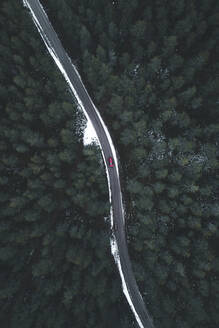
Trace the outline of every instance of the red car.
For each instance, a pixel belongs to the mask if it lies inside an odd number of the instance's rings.
[[[110,167],[114,167],[114,162],[112,157],[109,157],[108,159],[109,165]]]

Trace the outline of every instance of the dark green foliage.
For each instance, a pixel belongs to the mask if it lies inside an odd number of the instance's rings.
[[[103,167],[99,165],[100,157],[99,150],[94,146],[84,147],[82,142],[84,121],[73,102],[64,81],[46,52],[39,36],[21,2],[13,1],[14,7],[6,2],[2,6],[0,13],[2,34],[0,43],[8,54],[1,53],[1,121],[0,134],[1,138],[0,183],[1,188],[0,195],[1,208],[0,217],[0,320],[2,328],[25,327],[112,327],[112,320],[119,321],[120,312],[127,313],[127,306],[123,298],[118,275],[110,254],[109,235],[109,227],[105,225],[104,216],[109,215],[109,208],[106,182]]]
[[[109,128],[119,154],[127,217],[127,233],[130,254],[138,284],[155,323],[155,327],[168,328],[217,328],[219,320],[218,277],[219,266],[217,257],[218,241],[218,129],[217,114],[219,102],[218,57],[219,9],[217,0],[129,1],[48,0],[42,2],[64,46],[79,69],[88,90]],[[22,1],[3,1],[0,10],[0,56],[1,60],[0,77],[0,153],[0,320],[2,328],[95,327],[133,327],[133,317],[123,296],[117,270],[110,255],[109,240],[109,227],[103,220],[109,213],[106,180],[99,149],[95,146],[83,147],[83,118],[73,103],[64,81],[45,48],[27,10],[22,7]]]

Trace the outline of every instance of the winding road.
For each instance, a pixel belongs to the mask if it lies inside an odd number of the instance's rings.
[[[23,0],[23,5],[29,9],[33,20],[37,28],[51,55],[64,76],[69,86],[71,91],[84,111],[85,115],[89,118],[92,123],[98,137],[103,157],[106,167],[106,171],[108,179],[109,194],[112,207],[111,214],[111,222],[113,234],[113,243],[117,251],[114,251],[114,257],[118,266],[123,286],[123,290],[126,297],[138,323],[140,328],[154,328],[153,322],[147,310],[137,285],[133,272],[127,246],[125,231],[125,222],[123,210],[121,189],[119,176],[118,163],[115,150],[109,133],[98,111],[92,101],[81,79],[79,74],[64,49],[45,12],[42,6],[38,0]],[[114,158],[115,164],[113,168],[109,167],[108,160],[110,156]]]

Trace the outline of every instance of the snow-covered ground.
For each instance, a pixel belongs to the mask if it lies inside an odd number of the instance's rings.
[[[87,120],[87,125],[84,131],[84,133],[83,142],[85,146],[90,144],[93,143],[98,144],[98,139],[96,133],[90,120]]]

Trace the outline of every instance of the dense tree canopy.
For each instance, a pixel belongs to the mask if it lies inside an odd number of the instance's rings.
[[[215,0],[156,0],[152,1],[96,0],[43,0],[43,4],[60,38],[83,78],[85,84],[108,126],[120,157],[120,165],[127,223],[127,236],[130,254],[136,278],[142,294],[157,328],[217,328],[219,320],[218,247],[218,153],[219,59],[219,3]],[[119,276],[110,253],[110,228],[105,219],[109,214],[107,183],[99,149],[96,145],[83,146],[84,118],[74,102],[63,79],[44,46],[27,10],[22,5],[22,1],[2,1],[0,9],[0,108],[1,112],[0,131],[0,319],[2,328],[64,328],[133,327],[133,317],[123,296]]]

